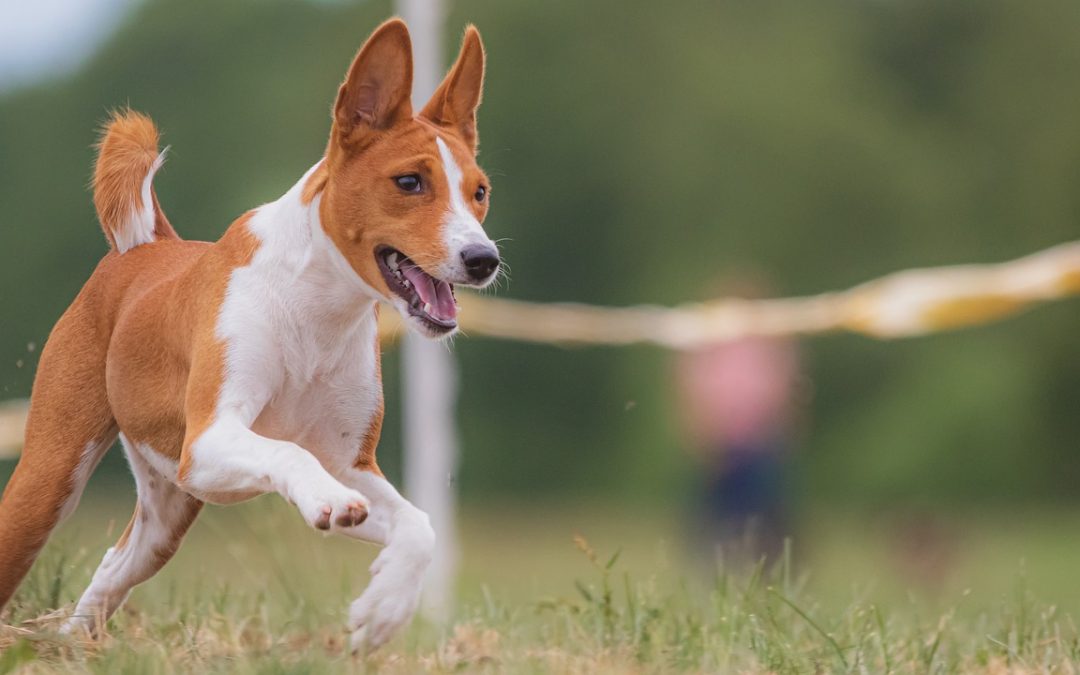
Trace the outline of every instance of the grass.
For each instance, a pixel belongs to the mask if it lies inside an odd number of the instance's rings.
[[[85,585],[102,551],[123,526],[128,505],[93,500],[62,530],[31,573],[0,627],[0,672],[201,673],[419,672],[564,673],[742,672],[799,673],[1073,673],[1080,667],[1080,635],[1071,617],[1078,604],[1068,581],[1080,560],[1075,546],[1055,548],[1077,515],[1035,514],[1015,524],[992,517],[961,523],[961,551],[930,558],[948,561],[949,571],[929,580],[886,565],[896,554],[880,521],[858,521],[831,514],[802,529],[815,546],[789,553],[776,565],[734,569],[690,563],[671,534],[672,514],[627,513],[588,506],[470,510],[464,521],[462,608],[445,627],[418,620],[403,635],[368,660],[348,655],[342,621],[348,601],[361,591],[374,550],[336,538],[319,539],[286,506],[271,498],[205,513],[176,558],[159,576],[138,589],[99,641],[66,640],[55,633],[56,622]],[[1022,567],[1005,561],[1026,548],[1032,556]]]

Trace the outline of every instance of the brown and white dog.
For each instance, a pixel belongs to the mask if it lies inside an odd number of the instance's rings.
[[[338,93],[326,155],[281,198],[242,215],[215,244],[180,240],[159,206],[151,181],[163,160],[152,121],[131,111],[116,114],[103,132],[94,180],[94,201],[111,249],[53,330],[43,351],[34,386],[23,455],[0,501],[0,609],[8,601],[56,524],[73,511],[91,473],[118,435],[137,481],[138,501],[130,524],[102,561],[64,629],[95,633],[135,586],[152,576],[170,559],[204,502],[233,503],[272,491],[294,503],[309,526],[382,545],[365,592],[350,606],[349,623],[355,648],[375,648],[411,619],[417,605],[422,577],[432,557],[434,534],[425,514],[406,501],[382,475],[374,459],[384,411],[376,321],[379,301],[390,303],[420,333],[437,339],[457,330],[453,283],[481,287],[491,282],[500,268],[497,250],[482,228],[490,195],[488,179],[476,164],[476,111],[482,91],[484,52],[477,29],[468,27],[458,59],[427,105],[415,117],[411,104],[412,46],[405,23],[394,18],[378,28],[359,51]]]

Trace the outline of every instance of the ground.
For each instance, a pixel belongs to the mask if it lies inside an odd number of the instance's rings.
[[[985,672],[989,673],[1074,672],[1080,668],[1080,636],[1072,618],[1080,609],[1080,586],[1074,579],[1080,560],[1073,533],[1080,533],[1080,513],[1038,510],[1004,517],[992,515],[853,515],[827,510],[804,515],[799,541],[777,565],[737,570],[690,561],[677,512],[651,509],[640,512],[598,504],[469,505],[463,517],[462,606],[453,621],[444,627],[420,619],[401,637],[367,660],[347,655],[343,621],[348,603],[364,586],[374,548],[310,531],[288,505],[270,496],[236,507],[206,509],[174,561],[157,577],[138,589],[99,642],[70,641],[56,636],[54,607],[69,608],[105,549],[124,527],[130,503],[97,494],[59,531],[0,624],[0,672],[180,672],[499,672],[642,672]]]

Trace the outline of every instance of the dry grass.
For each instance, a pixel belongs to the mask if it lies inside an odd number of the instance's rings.
[[[1080,663],[1080,633],[1067,613],[1035,600],[1020,575],[1000,594],[942,591],[938,597],[869,594],[855,579],[845,599],[814,586],[788,562],[736,572],[720,569],[708,581],[681,563],[643,564],[643,550],[663,550],[654,543],[658,531],[635,521],[643,541],[635,541],[613,521],[593,540],[518,530],[514,547],[485,549],[486,566],[466,573],[493,579],[518,577],[517,586],[479,587],[447,628],[417,621],[406,633],[369,659],[349,655],[341,617],[348,600],[362,589],[370,550],[358,557],[356,545],[333,538],[318,543],[287,507],[267,501],[223,511],[210,511],[172,566],[137,591],[100,640],[65,639],[55,628],[85,584],[105,543],[116,535],[101,532],[102,510],[85,514],[97,529],[74,524],[50,546],[0,623],[0,672],[177,673],[311,673],[315,672],[446,673],[824,673],[1074,673]],[[527,581],[524,561],[531,558],[538,567],[567,566],[569,573]],[[505,534],[482,541],[467,532],[467,550],[494,546]],[[622,539],[634,544],[621,556],[610,541]],[[485,521],[483,529],[502,534],[508,530]]]

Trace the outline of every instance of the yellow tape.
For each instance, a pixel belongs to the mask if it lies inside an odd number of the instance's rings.
[[[750,301],[730,299],[671,307],[642,306],[619,308],[567,303],[533,303],[466,294],[459,295],[461,328],[466,335],[546,343],[623,345],[644,342],[678,350],[747,335],[806,335],[845,330],[882,338],[895,338],[954,329],[999,320],[1035,304],[1080,293],[1080,242],[1071,242],[1005,263],[931,268],[898,272],[847,290],[797,298]],[[380,330],[386,339],[402,332],[397,312],[382,312]]]
[[[12,458],[17,457],[23,442],[24,434],[25,420],[28,409],[28,401],[22,400],[15,400],[0,404],[0,459]]]

